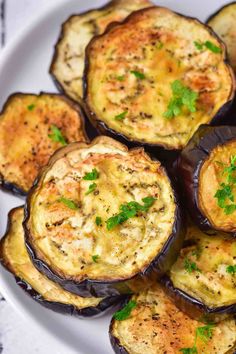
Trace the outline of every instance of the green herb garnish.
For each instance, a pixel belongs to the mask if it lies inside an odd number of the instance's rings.
[[[198,352],[196,347],[194,346],[195,347],[188,348],[184,348],[180,349],[180,353],[181,352],[184,354],[197,354]]]
[[[27,108],[29,111],[33,111],[35,107],[35,104],[31,104],[27,106]]]
[[[99,255],[92,255],[92,258],[93,262],[97,263],[99,258],[100,258]]]
[[[131,71],[130,71],[135,77],[142,80],[145,79],[145,75],[141,72],[133,70]]]
[[[162,42],[158,42],[156,48],[159,49],[163,48],[164,44]]]
[[[183,85],[181,81],[177,80],[175,80],[171,85],[172,90],[172,94],[173,96],[168,105],[168,110],[164,113],[164,117],[168,119],[172,119],[176,116],[180,115],[184,106],[187,107],[190,112],[196,112],[196,101],[198,97],[198,93]]]
[[[96,183],[92,183],[91,185],[90,183],[88,190],[85,194],[86,195],[90,194],[91,193],[96,189],[97,185]]]
[[[195,333],[194,344],[192,347],[188,348],[181,348],[179,351],[185,354],[198,354],[197,345],[196,347],[197,340],[198,338],[204,342],[205,343],[206,343],[212,338],[213,330],[215,326],[214,324],[208,324],[206,325],[201,327],[197,327]]]
[[[184,262],[184,266],[185,270],[189,273],[193,273],[191,272],[196,271],[201,272],[199,268],[197,267],[196,263],[191,261],[189,258],[185,258]]]
[[[60,197],[58,201],[62,203],[68,207],[69,208],[73,210],[74,210],[78,209],[78,205],[73,201],[64,197]]]
[[[97,169],[94,168],[91,172],[86,173],[84,177],[83,176],[83,180],[94,180],[98,179],[99,175],[99,171],[98,173]]]
[[[135,217],[138,213],[139,212],[147,212],[148,210],[153,204],[156,199],[156,198],[151,197],[147,197],[142,199],[143,205],[142,205],[135,201],[132,201],[125,204],[122,204],[119,209],[120,209],[120,213],[116,214],[115,216],[111,217],[106,221],[107,227],[109,231],[116,227],[118,225],[123,223],[129,219],[130,218]]]
[[[122,309],[114,313],[113,318],[116,320],[121,321],[125,320],[130,317],[131,311],[137,306],[137,302],[133,300],[130,300]]]
[[[233,154],[230,158],[230,165],[229,167],[225,167],[223,171],[223,175],[225,172],[227,175],[227,182],[230,183],[236,183],[236,179],[233,175],[236,170],[236,164],[235,166],[236,160],[236,156],[234,155]]]
[[[50,130],[51,128],[52,134],[49,134],[48,136],[51,140],[55,142],[59,142],[63,145],[67,145],[67,143],[60,130],[56,125],[51,125]]]
[[[116,79],[119,81],[124,81],[125,80],[125,76],[123,75],[120,75],[116,76]]]
[[[95,222],[97,226],[101,226],[102,222],[102,218],[98,216],[97,216],[95,220]]]
[[[217,54],[222,52],[222,49],[211,42],[210,41],[206,41],[203,43],[195,41],[194,43],[195,47],[199,50],[204,50],[202,49],[206,48],[214,53],[218,53]]]
[[[124,119],[128,112],[129,111],[125,111],[115,116],[115,120],[116,120],[120,121]]]
[[[230,274],[235,275],[236,273],[236,265],[230,265],[226,267],[226,272]]]

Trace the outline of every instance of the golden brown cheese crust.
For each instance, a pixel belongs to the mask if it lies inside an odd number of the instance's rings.
[[[0,116],[0,185],[10,184],[13,185],[23,193],[27,193],[31,186],[40,169],[48,162],[49,158],[58,148],[62,147],[62,143],[53,141],[48,135],[52,133],[51,126],[54,125],[60,129],[63,136],[67,142],[82,141],[87,141],[82,114],[78,106],[63,97],[59,95],[43,93],[39,95],[18,93],[11,96],[7,101]]]
[[[227,5],[217,12],[218,13],[209,19],[208,24],[226,44],[229,57],[230,63],[233,68],[234,72],[236,72],[236,24],[235,26],[236,20],[236,3],[234,3]]]
[[[189,348],[193,347],[196,328],[206,325],[204,323],[196,321],[190,318],[178,309],[164,293],[160,286],[152,284],[152,286],[135,295],[131,299],[137,302],[137,307],[133,309],[129,318],[122,321],[113,320],[111,327],[111,334],[115,339],[119,341],[119,345],[124,347],[128,354],[158,354],[163,353],[174,354],[179,353],[181,348]],[[198,353],[225,354],[229,352],[230,348],[235,348],[236,338],[236,325],[235,320],[225,320],[216,325],[213,330],[213,334],[211,339],[205,343],[198,339],[196,344]]]
[[[73,144],[59,151],[52,159],[39,180],[28,201],[28,219],[26,225],[28,236],[27,242],[31,244],[38,258],[47,264],[54,273],[58,274],[64,279],[68,278],[78,282],[88,279],[115,281],[130,278],[146,268],[158,254],[172,233],[176,209],[173,192],[168,177],[158,161],[153,161],[144,153],[143,149],[134,149],[129,151],[125,146],[108,137],[98,137],[90,145],[82,144]],[[119,208],[122,204],[133,201],[143,204],[142,199],[148,196],[156,198],[149,211],[130,219],[108,231],[105,221],[119,212]],[[99,178],[91,181],[82,179],[86,174],[94,169],[98,170]],[[61,196],[71,200],[79,207],[74,210],[70,209],[60,201]],[[92,183],[96,183],[96,187],[92,193],[87,194],[89,187]],[[101,225],[96,225],[96,217],[101,217]],[[95,255],[99,256],[96,263],[91,257]]]
[[[217,198],[215,198],[215,194],[221,187],[220,185],[227,182],[227,174],[223,172],[225,167],[230,165],[230,157],[236,155],[236,140],[233,140],[226,144],[220,145],[213,149],[208,157],[202,165],[199,177],[199,183],[198,200],[200,209],[203,215],[205,215],[212,224],[214,228],[227,232],[236,232],[236,210],[232,214],[226,215],[224,209],[218,206]],[[233,185],[232,190],[235,199],[236,197],[236,189]]]
[[[22,224],[24,214],[23,207],[14,210],[11,214],[10,219],[10,227],[6,235],[0,244],[0,256],[1,260],[6,267],[13,275],[20,278],[28,284],[44,298],[45,301],[56,302],[64,304],[74,305],[78,309],[85,308],[98,305],[102,299],[98,298],[83,298],[66,291],[57,284],[48,279],[47,277],[42,275],[33,265],[27,252],[24,242],[24,234]]]
[[[58,41],[55,48],[55,52],[50,70],[50,72],[68,96],[78,101],[82,99],[83,91],[82,84],[82,80],[84,68],[84,63],[85,49],[87,45],[94,36],[103,33],[109,23],[116,21],[120,21],[127,17],[131,12],[153,5],[149,0],[113,0],[102,8],[94,10],[91,10],[82,14],[71,16],[62,26],[62,30]]]
[[[185,146],[200,124],[209,123],[221,107],[232,98],[234,82],[232,71],[225,62],[225,49],[223,43],[218,40],[209,29],[196,20],[178,15],[165,8],[153,7],[132,14],[121,24],[114,25],[102,35],[94,38],[90,43],[86,51],[87,66],[85,70],[86,88],[85,97],[92,120],[98,127],[104,125],[115,132],[123,135],[127,140],[162,146],[168,149],[180,149]],[[163,116],[172,97],[171,84],[176,80],[180,81],[199,95],[197,102],[196,112],[192,113],[184,109],[180,115],[172,119],[168,119]],[[222,53],[215,53],[208,49],[198,50],[193,42],[209,41],[221,49]],[[144,77],[136,77],[132,71],[140,72]],[[123,119],[115,119],[124,112]]]
[[[236,265],[236,241],[228,237],[223,233],[219,233],[212,236],[207,235],[201,232],[196,226],[192,225],[188,227],[186,237],[190,245],[183,248],[176,262],[172,267],[170,271],[170,276],[175,288],[180,289],[206,305],[210,308],[214,308],[231,305],[236,303],[236,277],[232,274],[227,272],[227,267]],[[186,262],[195,264],[198,270],[194,270],[190,271],[186,266]]]

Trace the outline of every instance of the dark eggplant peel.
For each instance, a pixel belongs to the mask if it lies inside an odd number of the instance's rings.
[[[195,319],[204,319],[210,321],[218,321],[229,315],[236,315],[236,240],[232,239],[226,234],[219,232],[213,236],[205,234],[192,224],[188,226],[185,244],[177,260],[168,273],[162,280],[166,288],[168,293],[179,308]]]
[[[120,354],[155,354],[164,353],[173,354],[177,353],[192,354],[200,354],[204,353],[215,354],[231,354],[235,353],[236,343],[236,323],[234,319],[228,319],[216,324],[208,324],[194,320],[179,310],[164,292],[159,284],[154,284],[132,296],[128,303],[120,311],[115,313],[110,326],[110,340],[115,353]]]
[[[87,138],[84,127],[84,119],[79,106],[60,95],[54,94],[42,93],[38,95],[32,94],[28,94],[16,93],[8,98],[0,115],[0,186],[13,192],[25,195],[31,187],[39,171],[48,161],[50,156],[59,148],[70,142],[77,141],[87,141]]]
[[[207,123],[215,123],[223,118],[231,104],[234,94],[235,79],[231,68],[226,62],[225,46],[212,31],[197,20],[179,15],[165,8],[153,7],[135,12],[120,24],[112,24],[103,35],[97,36],[91,41],[86,50],[86,62],[84,80],[84,96],[87,106],[87,112],[92,122],[100,132],[109,134],[123,140],[148,146],[171,150],[180,150],[185,146],[200,124]]]
[[[82,101],[83,89],[82,81],[84,66],[85,49],[87,45],[94,36],[103,33],[107,26],[109,24],[114,21],[120,21],[127,17],[132,12],[153,5],[149,0],[113,0],[101,8],[96,9],[76,15],[71,16],[62,26],[61,32],[57,43],[55,47],[55,51],[50,69],[50,72],[57,86],[67,95],[77,101]]]
[[[214,229],[230,233],[235,237],[236,227],[236,137],[236,127],[223,126],[215,127],[203,126],[200,127],[181,154],[178,161],[178,168],[179,176],[183,184],[187,204],[192,217],[202,230],[208,231]]]
[[[184,234],[180,209],[175,194],[165,170],[158,161],[154,161],[140,148],[129,150],[122,144],[110,138],[101,136],[97,138],[89,145],[82,143],[74,143],[56,152],[42,172],[27,199],[25,227],[27,248],[36,267],[67,290],[83,296],[94,296],[98,297],[131,292],[125,282],[139,274],[146,274],[154,270],[160,274],[168,270],[175,260],[180,249]]]
[[[108,308],[110,306],[118,301],[118,297],[100,298],[84,298],[66,291],[57,284],[50,280],[39,272],[34,266],[31,261],[25,246],[24,239],[24,233],[22,224],[24,213],[23,207],[13,209],[9,214],[8,227],[5,235],[0,243],[0,260],[4,267],[11,272],[14,276],[18,285],[25,290],[28,295],[42,305],[57,312],[79,316],[91,316],[96,315]]]
[[[236,72],[236,2],[232,2],[224,6],[211,16],[207,21],[207,23],[215,32],[226,44],[229,57],[230,63],[233,68],[234,72]]]

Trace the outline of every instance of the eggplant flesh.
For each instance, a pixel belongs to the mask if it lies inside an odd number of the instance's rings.
[[[25,195],[31,187],[39,171],[48,161],[50,156],[59,148],[68,142],[79,141],[88,141],[84,125],[84,116],[79,106],[73,102],[61,95],[48,93],[40,93],[39,95],[31,94],[15,93],[8,98],[0,115],[0,186],[15,193]],[[58,129],[64,140],[59,141],[56,136],[52,137],[53,133],[53,129]]]
[[[117,297],[103,298],[84,298],[66,291],[57,284],[50,280],[39,272],[34,266],[27,252],[24,241],[24,232],[22,224],[24,213],[23,207],[13,209],[9,214],[8,229],[0,244],[0,260],[4,267],[14,275],[17,284],[33,299],[45,307],[54,311],[61,313],[78,316],[93,316],[98,314],[105,310],[112,305],[116,304],[121,298]]]
[[[127,147],[108,137],[98,137],[91,144],[77,143],[71,144],[57,152],[43,170],[34,187],[28,196],[25,212],[26,216],[24,223],[27,248],[36,267],[54,281],[58,283],[67,290],[86,297],[92,296],[101,297],[129,293],[128,281],[140,274],[146,275],[154,270],[158,275],[162,275],[174,262],[182,244],[184,233],[181,210],[176,195],[165,170],[158,161],[154,161],[141,149],[128,150]],[[120,213],[122,205],[131,202],[142,204],[146,197],[151,198],[153,204],[146,212],[142,212],[108,230],[107,221]],[[92,171],[96,171],[96,177],[92,180],[85,180],[84,176]],[[72,209],[62,202],[61,198],[73,201]],[[90,192],[91,184],[95,188]],[[95,223],[99,216],[99,224]]]
[[[207,324],[192,319],[178,309],[175,305],[164,292],[160,285],[156,284],[152,284],[147,288],[145,288],[136,294],[132,296],[131,301],[135,302],[136,306],[127,319],[119,321],[113,318],[110,327],[110,340],[115,353],[120,354],[141,354],[146,353],[150,354],[165,353],[178,353],[181,349],[193,347],[195,340],[195,335],[197,328],[205,326]],[[236,323],[234,319],[228,319],[216,324],[213,328],[211,338],[205,342],[198,339],[196,342],[196,353],[212,353],[216,354],[233,353],[236,347]]]
[[[167,9],[158,7],[153,7],[137,11],[132,14],[120,24],[116,23],[108,27],[105,33],[92,39],[86,49],[86,55],[84,81],[84,97],[86,104],[86,111],[92,123],[102,134],[106,133],[122,141],[151,147],[159,152],[160,149],[179,151],[185,146],[200,124],[205,123],[214,124],[222,120],[232,103],[234,95],[235,79],[231,68],[226,62],[225,46],[211,30],[196,20],[179,15]],[[196,105],[196,111],[191,112],[184,108],[179,112],[178,116],[167,119],[165,115],[173,98],[172,85],[176,82],[195,92],[197,96]],[[199,50],[194,43],[202,40],[212,42],[218,49],[220,53],[215,53],[207,49]],[[189,32],[193,33],[191,37],[185,37]]]

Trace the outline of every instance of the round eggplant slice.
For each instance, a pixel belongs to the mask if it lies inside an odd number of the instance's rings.
[[[49,158],[56,150],[69,142],[78,141],[87,141],[87,138],[84,127],[84,119],[79,106],[60,95],[43,93],[38,95],[17,93],[9,97],[4,106],[0,116],[0,186],[13,192],[25,195],[31,187],[41,167],[48,163]]]
[[[26,211],[26,219],[24,223],[27,247],[36,267],[67,290],[83,296],[106,296],[130,292],[125,282],[139,274],[146,274],[154,270],[160,274],[169,269],[174,262],[181,247],[184,234],[180,209],[175,194],[165,170],[158,161],[154,161],[140,148],[129,150],[122,144],[110,138],[101,136],[97,138],[89,145],[82,143],[74,143],[56,152],[42,172],[37,182],[28,197]]]
[[[229,57],[230,63],[235,73],[236,71],[236,16],[236,2],[231,3],[224,6],[211,16],[207,21],[207,23],[215,32],[226,44]]]
[[[215,123],[222,119],[231,104],[234,94],[235,80],[232,70],[225,61],[225,46],[208,27],[196,20],[179,15],[165,8],[153,7],[135,12],[120,24],[112,24],[103,35],[97,36],[91,41],[86,50],[85,84],[84,95],[87,106],[87,112],[92,122],[100,132],[109,134],[122,140],[151,147],[170,150],[180,150],[185,146],[201,123]]]
[[[4,237],[0,243],[0,262],[15,276],[17,284],[21,287],[35,300],[42,305],[57,312],[79,316],[91,316],[96,315],[108,308],[110,306],[118,302],[119,298],[117,297],[101,298],[84,298],[64,290],[56,283],[50,280],[36,269],[32,263],[26,249],[24,241],[24,234],[22,224],[24,213],[23,207],[20,207],[12,210],[9,214],[8,228]]]
[[[127,17],[132,12],[153,5],[149,0],[113,0],[101,8],[96,9],[80,14],[71,16],[62,26],[61,32],[57,43],[55,47],[55,51],[50,69],[50,72],[57,86],[67,95],[79,102],[82,100],[83,93],[82,76],[83,78],[84,65],[85,49],[87,45],[94,36],[103,33],[107,26],[109,24],[114,21],[120,21]]]
[[[115,353],[120,354],[138,354],[181,353],[208,353],[215,354],[234,353],[236,346],[236,324],[234,319],[225,320],[217,324],[208,324],[194,320],[189,317],[179,310],[164,292],[160,286],[154,284],[149,287],[134,295],[126,306],[120,311],[114,314],[110,327],[110,340]]]
[[[200,228],[206,231],[213,229],[230,233],[235,237],[236,227],[236,205],[234,201],[236,194],[236,173],[236,127],[223,126],[215,127],[203,126],[200,127],[181,154],[178,161],[178,170],[183,183],[190,214]]]
[[[168,273],[162,280],[166,288],[168,293],[179,308],[195,319],[206,319],[209,321],[219,321],[229,315],[236,314],[236,240],[230,238],[226,233],[219,232],[212,236],[205,234],[192,224],[188,226],[185,244],[177,260]]]

